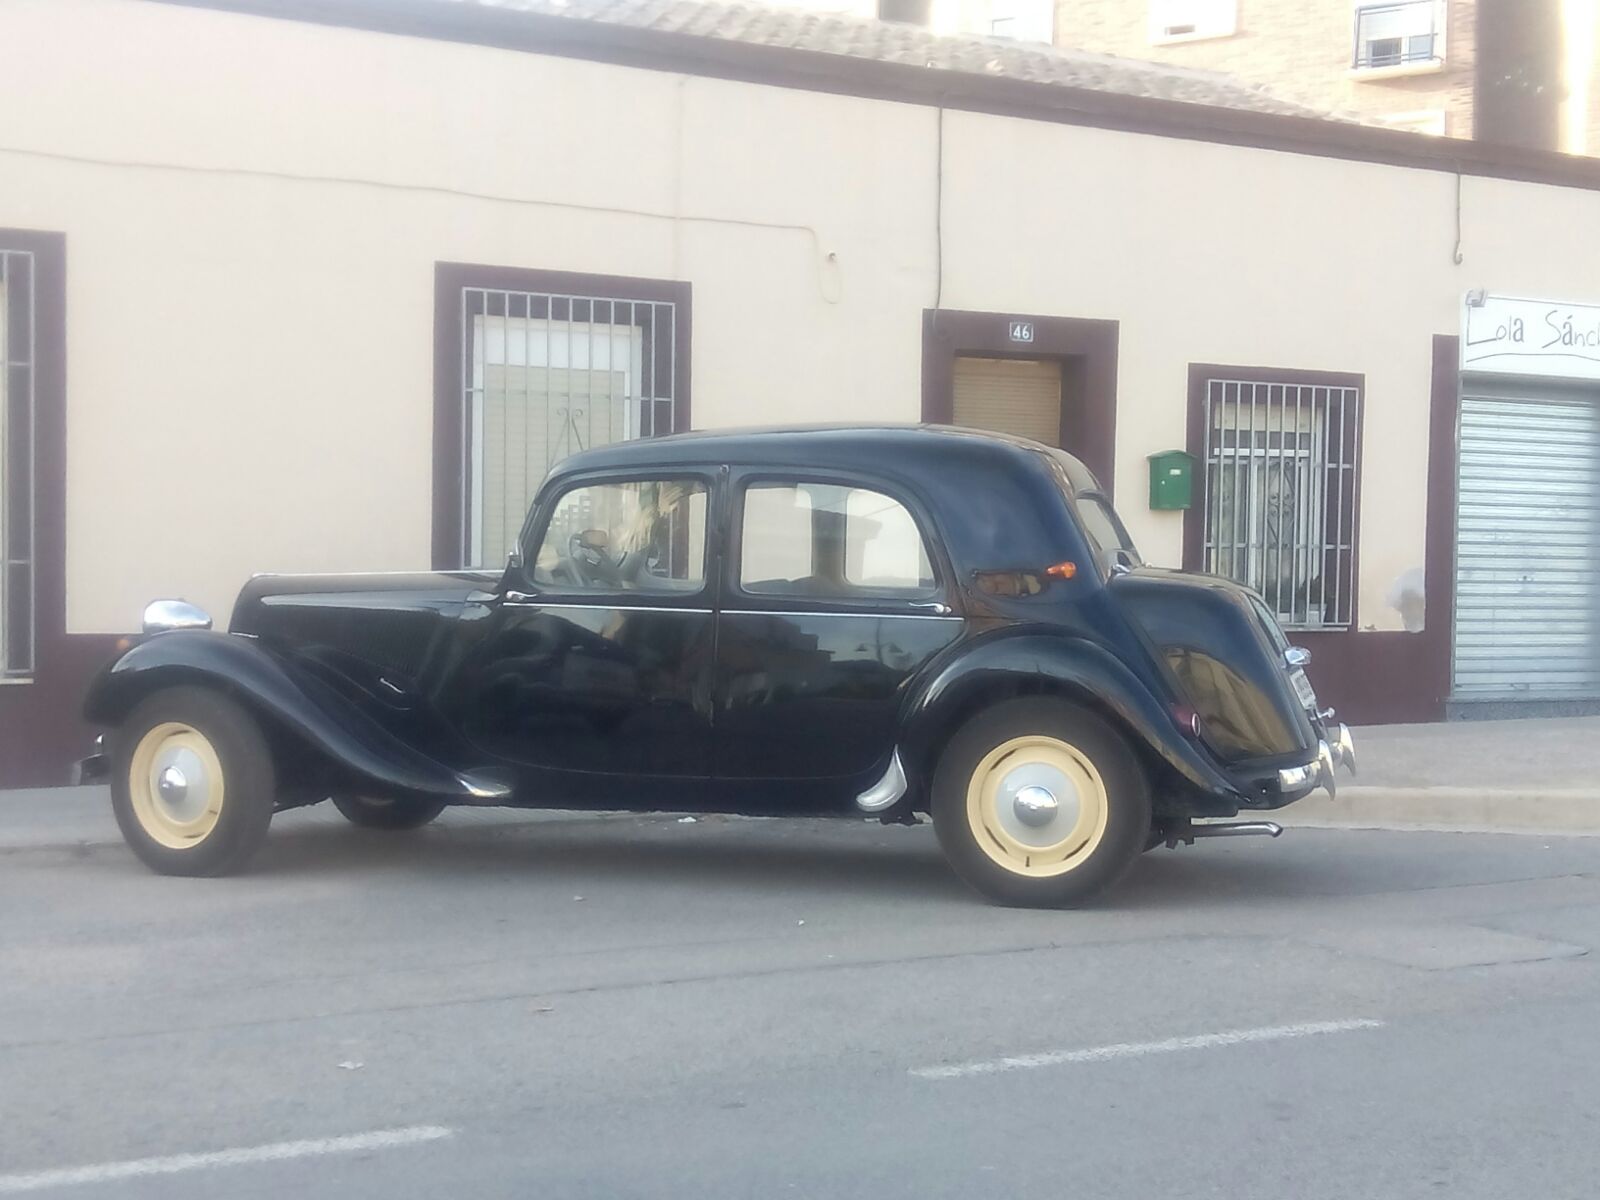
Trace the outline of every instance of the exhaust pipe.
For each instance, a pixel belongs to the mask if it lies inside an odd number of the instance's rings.
[[[1283,827],[1274,822],[1264,821],[1197,825],[1191,825],[1190,832],[1194,837],[1234,837],[1263,835],[1276,838],[1282,834]]]
[[[1197,838],[1260,836],[1277,837],[1283,833],[1283,827],[1274,822],[1264,821],[1231,822],[1196,825],[1186,818],[1167,827],[1159,838],[1169,848],[1174,848],[1179,844],[1192,845]]]

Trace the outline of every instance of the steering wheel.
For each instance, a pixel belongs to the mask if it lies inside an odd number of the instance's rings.
[[[605,549],[608,540],[603,530],[586,530],[569,536],[568,553],[575,570],[584,585],[611,584],[615,585],[623,582],[616,563],[611,560]]]

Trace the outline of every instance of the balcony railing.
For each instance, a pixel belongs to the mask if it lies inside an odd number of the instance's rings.
[[[1356,11],[1353,67],[1358,70],[1366,70],[1441,62],[1443,58],[1443,30],[1438,0],[1402,0],[1396,3],[1365,5]]]

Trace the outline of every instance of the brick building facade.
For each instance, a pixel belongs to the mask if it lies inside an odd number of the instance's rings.
[[[1463,138],[1483,136],[1485,105],[1502,104],[1517,138],[1541,148],[1600,155],[1600,51],[1596,0],[1403,0],[1384,3],[1360,0],[1056,0],[1055,36],[1058,45],[1228,72],[1288,99],[1361,121]]]

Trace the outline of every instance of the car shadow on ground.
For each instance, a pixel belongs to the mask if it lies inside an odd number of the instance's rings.
[[[752,889],[881,900],[885,897],[970,903],[978,899],[947,866],[929,827],[890,830],[843,821],[703,821],[686,828],[672,818],[588,819],[502,826],[442,827],[402,835],[324,826],[275,833],[251,873],[259,878],[287,878],[350,872],[461,885],[498,884],[526,875],[581,893],[615,879],[660,886],[745,894]],[[1115,887],[1091,904],[1102,910],[1142,910],[1221,901],[1251,902],[1344,891],[1338,860],[1275,855],[1273,846],[1158,849],[1140,857]]]

